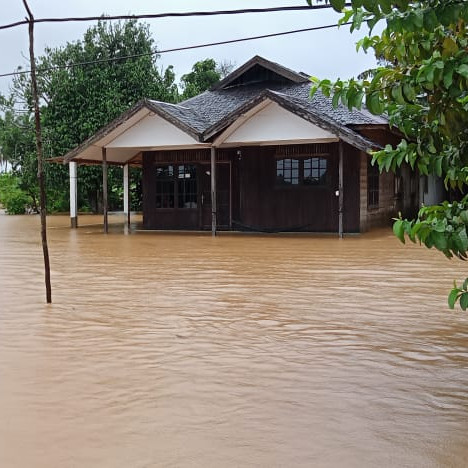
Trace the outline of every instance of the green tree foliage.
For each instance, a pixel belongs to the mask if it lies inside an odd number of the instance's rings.
[[[0,116],[0,146],[5,159],[11,166],[11,174],[13,177],[11,180],[7,178],[3,179],[3,183],[14,181],[14,186],[15,190],[9,190],[8,201],[4,198],[2,202],[7,209],[8,212],[18,214],[19,209],[12,210],[6,205],[14,202],[14,194],[20,194],[21,201],[17,204],[24,207],[23,213],[27,209],[37,212],[38,208],[39,193],[37,179],[37,162],[35,154],[36,148],[35,144],[34,123],[32,114],[24,112],[18,114],[12,109],[13,105],[12,101],[7,101],[3,99],[3,115]],[[8,183],[8,187],[13,188],[12,184]]]
[[[38,59],[38,75],[42,107],[41,107],[46,156],[61,156],[81,143],[142,98],[149,98],[174,102],[178,101],[178,91],[172,66],[162,71],[156,66],[157,56],[148,26],[132,21],[113,23],[102,21],[87,30],[82,40],[54,49],[46,49],[45,54]],[[82,207],[98,210],[102,192],[102,173],[99,166],[79,168],[79,199]],[[47,184],[51,209],[68,209],[68,168],[55,164],[49,164],[47,170]],[[14,97],[32,110],[29,76],[22,75],[14,81]],[[121,169],[109,168],[110,204],[119,206],[119,191],[112,189],[122,184]],[[25,173],[26,167],[19,165]]]
[[[182,95],[182,99],[187,99],[197,95],[206,90],[221,79],[221,73],[218,69],[216,61],[212,59],[204,59],[206,60],[196,62],[193,66],[191,72],[182,76],[181,79],[181,83],[183,91]]]
[[[330,0],[331,5],[343,15],[341,23],[351,22],[351,31],[367,26],[370,33],[357,43],[357,48],[372,52],[387,65],[378,67],[367,79],[342,81],[315,80],[314,92],[319,88],[327,95],[333,96],[335,106],[340,102],[350,108],[361,108],[363,101],[372,114],[387,114],[391,125],[399,129],[403,137],[397,146],[388,146],[372,155],[381,170],[394,170],[405,162],[422,174],[433,174],[445,178],[446,186],[464,192],[468,183],[468,39],[467,35],[468,7],[466,0],[352,0],[350,8],[345,8],[345,0]],[[457,202],[423,207],[415,220],[397,220],[393,230],[403,243],[406,236],[414,242],[418,241],[430,248],[434,247],[449,257],[467,258],[468,242],[468,195]],[[449,297],[449,304],[452,309],[458,299],[463,310],[468,307],[468,280],[460,287],[455,286]],[[385,24],[381,34],[373,36],[372,31],[378,22]]]
[[[20,188],[20,179],[11,173],[4,173],[0,175],[0,205],[4,207],[8,214],[23,214],[31,209],[31,200],[27,193]]]

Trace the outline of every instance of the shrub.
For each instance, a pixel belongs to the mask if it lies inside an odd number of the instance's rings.
[[[22,190],[19,186],[17,177],[8,173],[6,174],[0,174],[0,202],[6,210],[8,214],[25,214],[30,208],[31,204],[31,200],[27,193]]]

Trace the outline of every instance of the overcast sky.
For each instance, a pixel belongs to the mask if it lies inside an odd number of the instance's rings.
[[[375,65],[373,56],[355,52],[355,44],[366,31],[351,35],[347,26],[339,29],[315,31],[228,45],[164,54],[158,59],[161,66],[173,65],[178,78],[189,71],[195,62],[207,58],[213,58],[217,61],[230,61],[239,66],[257,54],[297,71],[301,71],[323,78],[349,78]],[[339,16],[331,10],[308,11],[255,14],[201,18],[170,18],[147,20],[159,50],[258,35],[336,23]],[[36,18],[54,17],[132,14],[149,14],[178,11],[205,11],[210,10],[305,5],[307,0],[205,0],[197,2],[193,0],[102,0],[28,0]],[[13,71],[19,66],[28,67],[28,42],[27,25],[13,29],[0,31],[0,74]],[[36,55],[41,55],[45,46],[57,47],[81,39],[84,32],[92,23],[75,23],[53,24],[36,24]],[[24,19],[25,15],[22,0],[2,0],[0,23],[4,24]],[[0,78],[0,92],[7,94],[11,78]]]

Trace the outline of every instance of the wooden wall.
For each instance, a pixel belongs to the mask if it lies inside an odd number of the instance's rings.
[[[320,145],[295,145],[284,147],[245,147],[241,149],[241,157],[236,159],[234,167],[235,180],[233,202],[233,223],[235,228],[258,230],[285,231],[297,230],[302,231],[336,232],[338,228],[338,197],[334,194],[338,187],[338,153],[336,144]],[[327,182],[325,186],[286,186],[276,185],[276,158],[300,157],[299,155],[312,157],[318,154],[328,159]],[[344,228],[346,232],[357,232],[359,228],[359,154],[350,147],[345,144],[344,165],[345,174],[344,185]]]
[[[338,188],[338,144],[332,144],[246,147],[218,151],[217,161],[230,164],[230,176],[232,181],[231,206],[233,230],[269,231],[293,231],[338,232],[338,198],[335,193]],[[154,165],[159,164],[173,164],[194,163],[202,165],[209,161],[209,150],[150,152],[143,154],[143,226],[148,229],[207,229],[203,210],[185,210],[155,209],[155,174]],[[276,181],[276,160],[284,158],[298,158],[316,156],[325,157],[327,161],[326,184],[316,186],[278,185]],[[344,232],[359,232],[360,224],[360,152],[344,143]],[[228,183],[229,177],[218,178],[218,189],[226,194],[229,187],[221,187]],[[229,214],[229,206],[224,206],[224,210]],[[219,216],[220,221],[226,216]]]

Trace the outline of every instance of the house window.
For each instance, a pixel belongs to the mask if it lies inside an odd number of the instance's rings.
[[[281,159],[276,161],[276,172],[277,182],[281,185],[299,185],[299,159]]]
[[[155,189],[156,193],[156,208],[197,208],[197,181],[196,166],[192,165],[180,165],[176,166],[170,165],[156,167]]]
[[[174,208],[174,190],[175,186],[174,181],[174,166],[170,165],[168,166],[160,166],[156,168],[156,208]]]
[[[316,157],[311,158],[303,160],[303,181],[304,185],[325,185],[325,180],[327,168],[327,159]]]
[[[197,208],[197,188],[196,171],[196,167],[192,165],[179,165],[178,168],[178,180],[177,184],[178,188],[178,208]]]
[[[314,185],[323,185],[326,183],[327,165],[327,159],[320,157],[311,157],[313,158],[295,159],[280,159],[276,161],[276,180],[278,185],[305,185],[309,186]]]
[[[372,165],[370,159],[368,163],[367,173],[368,195],[368,207],[377,208],[379,205],[379,179],[380,175],[378,165]]]

